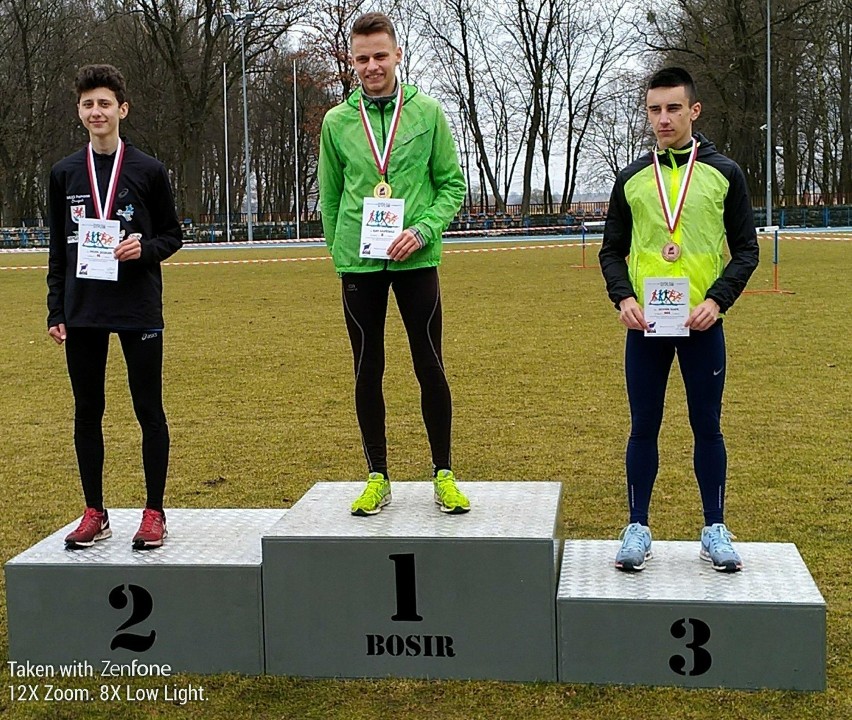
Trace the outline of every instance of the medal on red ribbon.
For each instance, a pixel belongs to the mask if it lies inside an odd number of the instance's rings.
[[[107,220],[112,213],[117,187],[118,180],[123,162],[124,142],[119,138],[106,195],[106,202],[102,205],[94,159],[94,153],[91,142],[88,144],[87,163],[90,185],[92,189],[93,201],[97,218]]]
[[[674,262],[680,257],[681,251],[680,247],[677,243],[669,242],[664,245],[662,251],[662,255],[665,260],[669,262]]]
[[[381,177],[380,182],[374,187],[374,198],[387,199],[392,196],[392,187],[385,181],[392,147],[399,124],[403,103],[403,96],[402,85],[398,82],[394,111],[392,115],[390,128],[384,148],[380,155],[377,141],[367,115],[363,94],[359,100],[359,110],[363,126],[373,155],[374,161]]]
[[[664,245],[661,252],[663,258],[669,262],[674,262],[681,256],[681,246],[675,242],[673,237],[679,222],[691,180],[692,174],[697,157],[699,142],[694,140],[686,166],[685,176],[680,185],[674,207],[670,207],[669,198],[665,186],[659,159],[657,148],[653,151],[653,160],[655,176],[659,197],[667,227],[672,238],[669,242]]]

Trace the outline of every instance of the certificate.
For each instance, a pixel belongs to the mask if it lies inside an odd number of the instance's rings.
[[[387,253],[388,246],[403,232],[404,204],[404,199],[394,199],[364,198],[360,248],[360,257],[375,259],[390,259]]]
[[[644,282],[644,297],[645,301],[644,314],[650,329],[645,331],[645,336],[671,337],[689,336],[689,328],[684,326],[689,316],[689,278],[646,278]]]
[[[104,220],[88,218],[81,218],[78,222],[79,229],[78,249],[76,273],[76,278],[118,281],[118,260],[114,257],[114,252],[119,242],[120,228],[120,222],[116,220]]]

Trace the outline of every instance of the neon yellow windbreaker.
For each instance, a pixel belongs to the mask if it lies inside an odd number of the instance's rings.
[[[644,305],[643,291],[644,279],[652,277],[688,277],[690,282],[690,307],[694,308],[707,298],[714,298],[723,313],[736,301],[758,263],[759,253],[751,205],[742,171],[734,162],[716,151],[715,146],[703,136],[696,135],[700,143],[691,181],[678,226],[673,237],[669,232],[659,197],[651,153],[644,155],[619,173],[611,197],[600,256],[601,265],[610,298],[616,306],[627,297],[636,297],[640,305]],[[661,152],[660,158],[663,180],[673,206],[692,143],[684,149]],[[669,262],[662,257],[662,247],[672,240],[680,245],[681,253],[677,261]],[[725,244],[732,258],[725,264]]]

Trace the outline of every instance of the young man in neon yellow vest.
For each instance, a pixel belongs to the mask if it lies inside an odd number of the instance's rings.
[[[599,258],[608,293],[627,329],[625,368],[632,425],[626,454],[629,518],[615,562],[618,570],[641,571],[651,556],[651,534],[648,524],[650,497],[659,466],[658,437],[662,421],[666,387],[673,359],[676,353],[686,391],[690,423],[694,437],[694,468],[703,504],[704,520],[699,555],[718,571],[737,572],[744,564],[731,543],[732,536],[723,521],[727,458],[720,422],[726,363],[722,316],[741,294],[758,263],[758,249],[752,211],[743,173],[736,163],[722,155],[705,136],[693,133],[693,125],[702,111],[690,73],[677,67],[657,71],[648,84],[646,99],[647,115],[657,141],[656,148],[620,172],[612,192]],[[723,262],[726,243],[731,255],[728,263]]]
[[[325,239],[341,281],[345,320],[354,356],[356,412],[369,474],[366,488],[350,507],[354,515],[375,515],[391,500],[382,383],[384,368],[384,328],[390,288],[394,292],[407,333],[415,371],[421,390],[421,406],[432,456],[435,501],[446,513],[465,513],[471,506],[456,485],[450,455],[451,397],[443,366],[441,297],[437,269],[440,262],[442,234],[462,204],[466,189],[449,125],[438,103],[411,86],[397,82],[396,69],[403,56],[391,20],[381,13],[367,13],[356,20],[351,31],[351,60],[362,85],[350,97],[327,113],[322,126],[318,170],[320,201]]]

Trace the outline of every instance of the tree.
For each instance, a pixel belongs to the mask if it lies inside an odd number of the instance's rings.
[[[581,159],[586,151],[589,132],[594,115],[611,116],[613,103],[626,111],[625,138],[628,152],[632,151],[636,136],[635,89],[617,86],[618,72],[619,65],[631,59],[635,52],[636,41],[624,25],[621,14],[623,6],[615,10],[600,5],[590,0],[576,0],[569,5],[565,20],[559,30],[557,46],[561,48],[559,68],[565,100],[563,105],[567,114],[565,137],[566,160],[560,211],[567,214],[575,193]],[[627,93],[616,100],[615,93]]]
[[[285,219],[277,214],[284,213],[289,220],[296,212],[306,217],[315,205],[317,164],[321,123],[326,110],[334,104],[333,92],[329,88],[335,81],[327,66],[320,65],[312,55],[304,52],[290,53],[280,48],[267,53],[258,63],[258,71],[252,90],[251,104],[253,111],[251,118],[253,145],[252,155],[255,159],[257,179],[257,208],[260,213],[276,213],[272,219]],[[296,113],[298,120],[298,138],[294,138],[293,62],[297,62],[296,88],[297,92]],[[299,185],[300,207],[295,207],[296,165],[297,154],[299,165]]]
[[[125,65],[137,59],[136,80],[143,87],[151,73],[151,58],[156,57],[158,61],[154,88],[144,88],[146,103],[156,113],[164,112],[174,144],[177,202],[186,216],[198,218],[203,210],[202,191],[202,165],[205,131],[221,102],[221,66],[225,63],[232,81],[241,74],[240,32],[244,35],[246,67],[250,69],[256,58],[269,49],[295,21],[296,1],[258,4],[251,10],[256,14],[252,24],[230,29],[224,19],[222,3],[212,0],[123,0],[114,5],[121,24],[123,16],[133,19],[133,28],[116,36],[124,45]],[[157,96],[166,98],[167,103],[154,107]],[[127,43],[136,51],[127,54]]]
[[[495,35],[495,24],[473,0],[436,0],[431,6],[423,6],[418,14],[421,36],[426,37],[437,59],[436,66],[440,75],[439,89],[456,104],[471,134],[476,156],[477,165],[490,191],[499,212],[505,212],[505,197],[501,192],[487,143],[488,128],[481,116],[482,105],[499,102],[494,86],[488,84],[489,73],[482,71],[488,56],[485,48],[491,44]]]
[[[634,70],[623,70],[613,81],[602,103],[593,113],[590,150],[590,155],[599,160],[609,172],[606,176],[600,171],[600,163],[595,164],[595,186],[609,190],[619,171],[639,155],[644,141],[648,138],[645,107],[644,73]]]
[[[350,62],[350,33],[353,23],[364,11],[365,0],[317,0],[309,5],[305,24],[313,41],[306,50],[316,59],[323,63],[330,63],[339,91],[335,94],[338,101],[345,100],[357,85],[357,76]]]
[[[698,83],[700,96],[705,103],[700,126],[718,147],[741,165],[753,195],[759,195],[765,183],[765,135],[761,126],[765,124],[766,62],[765,3],[760,0],[743,0],[737,3],[726,0],[675,0],[673,13],[663,17],[649,10],[645,22],[640,28],[647,47],[668,63],[682,64],[691,70]],[[801,42],[787,49],[776,42],[773,54],[773,115],[783,117],[780,109],[796,105],[795,95],[799,78]],[[821,0],[774,0],[772,7],[772,27],[777,36],[791,38],[810,32]],[[797,128],[774,122],[772,144],[796,148],[798,141]],[[791,152],[787,161],[794,163],[797,154]],[[787,140],[785,134],[795,135],[795,140]]]
[[[541,136],[544,155],[545,183],[543,200],[548,204],[552,201],[549,174],[551,142],[549,123],[553,109],[555,68],[551,54],[558,28],[562,22],[562,8],[567,4],[559,0],[541,0],[536,4],[531,5],[525,0],[515,0],[512,14],[507,18],[506,28],[515,40],[523,60],[524,86],[528,99],[528,110],[529,122],[526,128],[523,175],[521,214],[528,214],[531,200],[531,182],[537,139]]]
[[[836,85],[837,97],[837,110],[839,118],[840,142],[839,179],[836,202],[847,203],[852,202],[852,0],[829,0],[828,7],[824,8],[827,14],[834,19],[834,31],[832,38],[836,53],[837,81]]]
[[[56,0],[4,0],[0,6],[0,224],[9,225],[46,217],[46,180],[51,164],[66,154],[69,144],[75,143],[73,128],[77,120],[73,107],[68,68],[75,68],[87,39],[84,29],[92,18],[85,4],[74,5]]]

